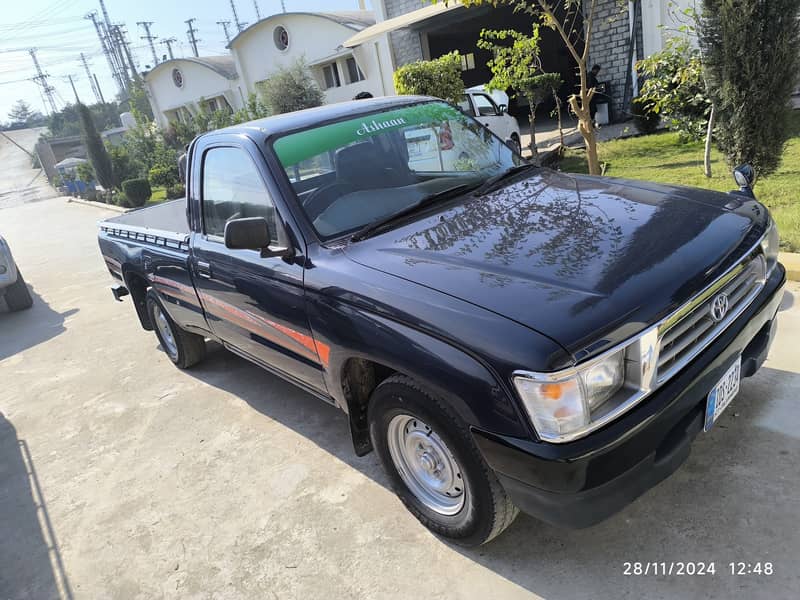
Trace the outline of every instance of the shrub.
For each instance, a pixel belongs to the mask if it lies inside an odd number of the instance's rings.
[[[183,198],[185,195],[185,186],[179,183],[173,186],[168,186],[166,189],[166,199],[174,199]]]
[[[78,179],[83,182],[88,183],[94,181],[94,173],[91,165],[88,161],[77,165],[76,170]]]
[[[258,86],[268,110],[273,114],[281,114],[319,106],[323,103],[324,95],[310,73],[304,60],[300,58],[294,62],[291,66],[279,68],[275,74]]]
[[[648,103],[650,110],[660,115],[667,120],[670,128],[678,132],[682,138],[698,140],[705,138],[711,105],[704,80],[700,52],[690,44],[686,37],[668,39],[664,49],[637,63],[637,69],[645,79],[640,91],[640,98]]]
[[[122,184],[123,191],[129,205],[133,207],[142,207],[151,198],[152,194],[151,186],[147,179],[141,178],[126,180]]]
[[[394,82],[398,95],[426,95],[441,98],[455,104],[459,103],[464,93],[464,83],[461,77],[462,70],[461,63],[461,58],[458,52],[454,51],[436,59],[411,63],[397,69],[394,74]]]
[[[634,124],[637,130],[643,134],[650,134],[656,132],[661,120],[661,116],[653,110],[650,102],[639,97],[633,99],[632,104],[632,111]]]

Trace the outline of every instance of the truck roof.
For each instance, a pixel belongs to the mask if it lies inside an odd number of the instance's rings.
[[[424,96],[389,96],[379,98],[342,102],[263,118],[206,133],[201,137],[210,136],[220,133],[236,133],[245,134],[257,141],[288,132],[339,119],[356,117],[361,114],[367,114],[384,109],[388,109],[431,101],[442,101],[436,98]]]

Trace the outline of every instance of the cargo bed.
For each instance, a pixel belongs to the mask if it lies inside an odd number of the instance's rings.
[[[187,251],[190,231],[186,215],[186,199],[179,199],[151,207],[134,211],[100,222],[99,226],[102,231],[110,235]]]

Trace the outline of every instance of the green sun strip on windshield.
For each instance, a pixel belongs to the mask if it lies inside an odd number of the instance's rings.
[[[355,119],[350,119],[284,136],[274,142],[273,147],[281,163],[285,168],[326,152],[340,148],[357,141],[368,139],[373,136],[412,125],[424,124],[429,125],[446,120],[463,118],[462,114],[456,109],[444,103],[432,102],[388,111],[369,114]]]

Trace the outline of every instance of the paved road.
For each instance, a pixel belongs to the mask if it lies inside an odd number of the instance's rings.
[[[562,531],[523,516],[498,540],[477,550],[463,550],[439,541],[411,518],[391,492],[374,456],[354,458],[343,414],[221,349],[191,372],[178,372],[158,350],[155,336],[138,328],[130,302],[115,304],[106,288],[109,282],[95,243],[95,226],[105,212],[57,199],[0,210],[0,222],[36,295],[33,310],[0,317],[0,597],[42,599],[60,596],[91,599],[210,598],[544,598],[551,599],[796,598],[800,583],[800,406],[797,400],[800,389],[800,286],[794,285],[785,299],[780,334],[770,360],[758,376],[743,383],[741,393],[713,431],[698,438],[689,461],[675,475],[606,523],[584,531]],[[623,576],[625,561],[716,561],[716,577]],[[773,576],[727,575],[729,561],[772,561]]]
[[[6,208],[28,202],[32,202],[55,197],[56,193],[48,184],[42,169],[32,169],[31,157],[4,137],[0,135],[0,164],[2,168],[0,175],[0,209]],[[39,135],[44,132],[46,128],[35,128],[22,130],[3,132],[15,142],[27,150],[32,152]],[[0,216],[0,228],[3,222]]]

